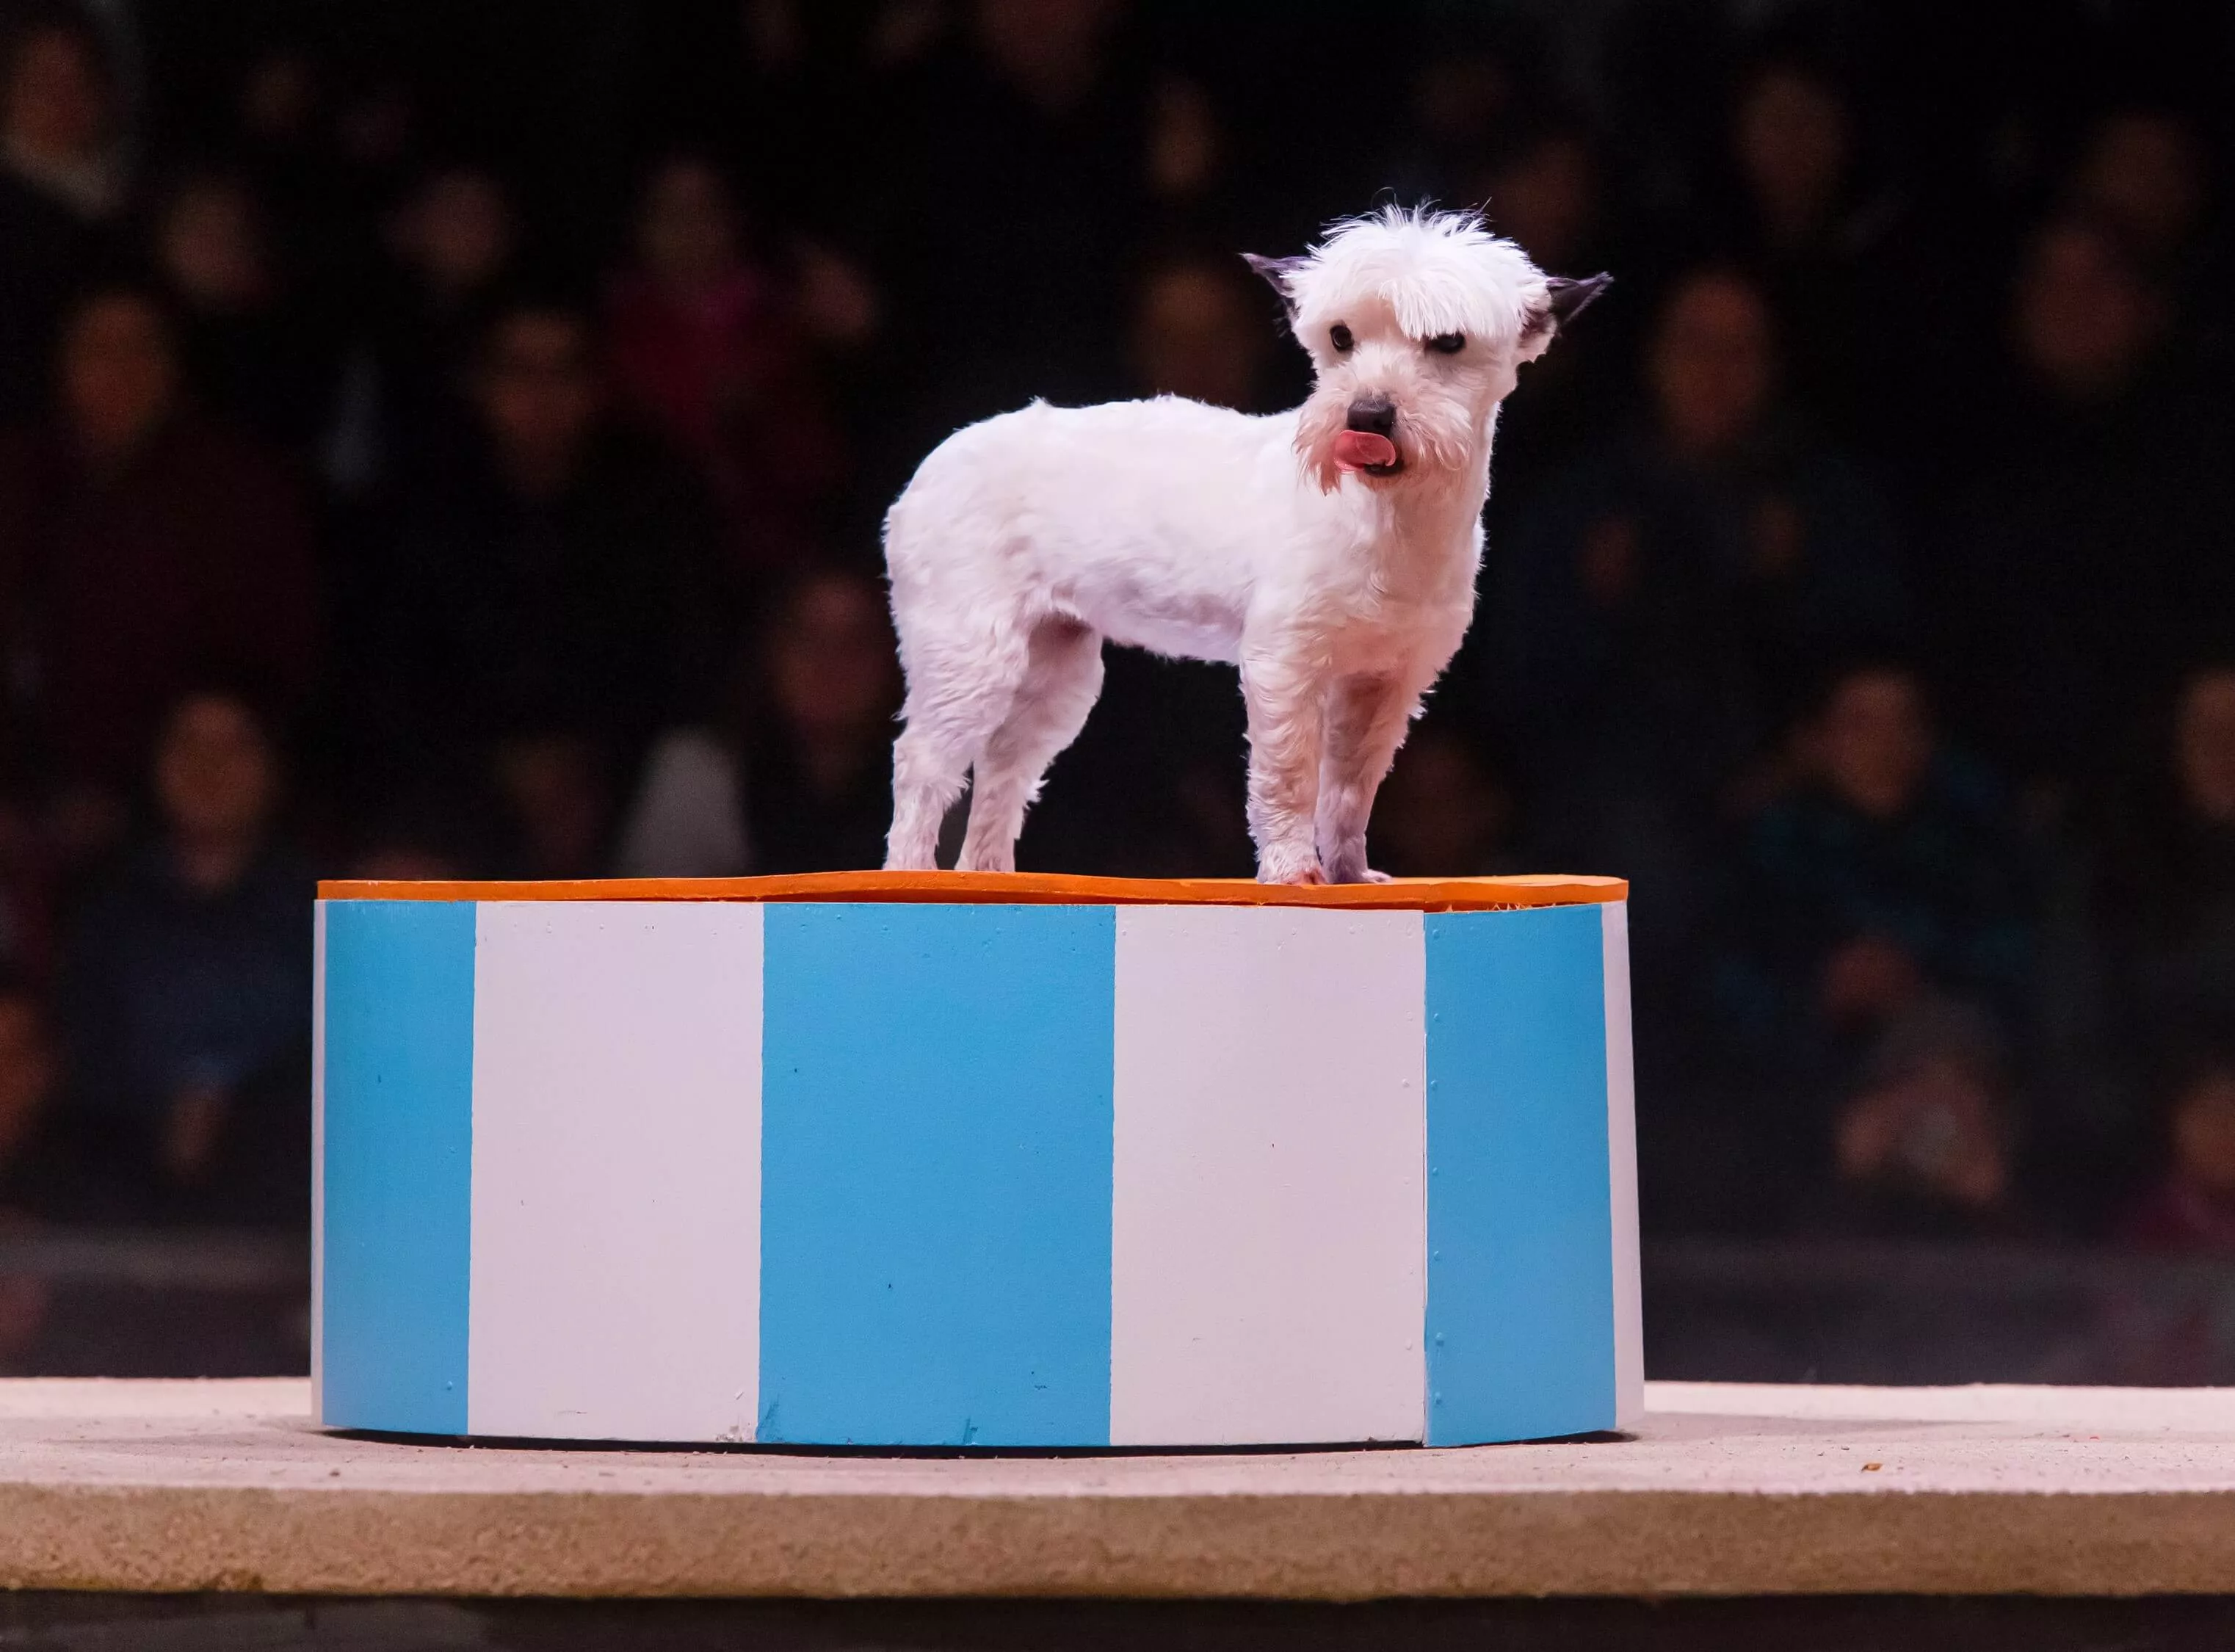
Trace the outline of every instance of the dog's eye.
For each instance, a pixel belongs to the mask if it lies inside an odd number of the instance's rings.
[[[1428,338],[1425,348],[1432,352],[1446,355],[1455,355],[1462,351],[1465,344],[1465,337],[1459,333],[1449,333]]]
[[[1350,329],[1343,324],[1335,324],[1330,330],[1330,339],[1334,347],[1338,352],[1347,353],[1353,346],[1353,337]]]

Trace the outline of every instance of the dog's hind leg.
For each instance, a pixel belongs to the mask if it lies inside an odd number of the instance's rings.
[[[1015,846],[1027,809],[1037,796],[1047,765],[1075,739],[1102,690],[1103,672],[1100,634],[1077,620],[1053,616],[1042,621],[1031,634],[1028,666],[1008,716],[987,742],[974,766],[968,825],[958,863],[959,870],[1013,870]]]
[[[895,809],[887,843],[886,869],[927,870],[935,868],[938,836],[947,810],[961,793],[971,762],[968,750],[913,718],[895,744],[893,787]]]
[[[1031,666],[1030,631],[1017,624],[977,633],[963,646],[902,646],[909,687],[902,714],[905,725],[894,747],[894,814],[887,846],[887,869],[930,869],[935,866],[938,836],[946,812],[963,790],[966,779],[1013,713]]]

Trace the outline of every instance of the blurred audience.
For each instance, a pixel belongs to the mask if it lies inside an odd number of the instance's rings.
[[[333,390],[311,319],[303,314],[276,259],[260,204],[243,178],[222,172],[202,172],[183,176],[157,205],[149,240],[169,297],[183,319],[182,354],[186,380],[208,410],[285,449],[305,455],[324,435]]]
[[[191,401],[183,381],[177,328],[165,304],[147,287],[106,285],[89,291],[63,318],[55,416],[43,427],[0,438],[0,620],[23,662],[11,688],[87,837],[67,846],[74,855],[109,842],[165,708],[190,678],[212,672],[243,674],[283,706],[299,705],[320,663],[311,521],[280,464],[252,440],[208,418]]]
[[[28,9],[0,21],[0,423],[34,415],[45,400],[47,370],[57,320],[79,284],[96,272],[113,243],[113,226],[125,201],[127,180],[121,147],[117,89],[107,41],[93,21],[73,8],[58,5]]]
[[[1135,389],[1144,396],[1176,396],[1249,412],[1273,411],[1267,392],[1268,364],[1277,343],[1264,293],[1237,258],[1210,256],[1172,258],[1152,266],[1141,280],[1129,334]]]
[[[1866,663],[1834,672],[1793,738],[1791,779],[1745,822],[1725,869],[1712,989],[1720,1024],[1710,1082],[1760,1107],[1746,1149],[1752,1170],[1788,1199],[1819,1178],[1826,1153],[1837,1145],[1842,1177],[1874,1184],[1913,1111],[1978,1123],[2003,1089],[2002,1051],[2023,1030],[2031,983],[2033,892],[2029,849],[1990,778],[1941,741],[1916,673],[1901,665]]]
[[[1633,934],[1646,1015],[1682,991],[1711,900],[1711,848],[1733,794],[1821,659],[1900,638],[1909,613],[1884,503],[1851,462],[1781,409],[1773,322],[1760,288],[1742,274],[1713,266],[1688,274],[1668,292],[1647,349],[1643,418],[1622,425],[1546,489],[1498,553],[1479,641],[1492,659],[1493,714],[1508,727],[1532,813],[1530,842],[1547,862],[1621,873],[1637,884]],[[1658,1037],[1641,1047],[1675,1052]]]
[[[1981,1016],[1948,1000],[1927,998],[1897,1013],[1877,1039],[1853,1095],[1840,1105],[1832,1124],[1832,1186],[1829,1198],[1802,1216],[1803,1226],[1840,1236],[1881,1239],[2015,1237],[2022,1231],[2015,1174],[2009,1086],[1999,1039]]]
[[[1459,199],[1486,201],[1492,227],[1527,249],[1542,267],[1571,275],[1618,272],[1626,293],[1640,272],[1618,244],[1603,157],[1589,125],[1573,114],[1556,112],[1512,125],[1506,137],[1486,154],[1480,175]],[[1639,329],[1623,315],[1629,305],[1610,305],[1561,338],[1558,347],[1529,366],[1527,397],[1517,397],[1501,412],[1491,508],[1494,526],[1517,521],[1542,488],[1603,437],[1607,409],[1624,397],[1624,378]]]
[[[298,1203],[306,1134],[292,1077],[308,1052],[311,871],[277,830],[285,777],[273,729],[242,693],[213,687],[191,691],[170,705],[155,743],[151,769],[152,829],[85,902],[67,939],[58,993],[67,1072],[64,1101],[78,1130],[102,1146],[111,1183],[103,1192],[114,1214],[143,1218],[181,1215],[267,1215]]]
[[[728,642],[712,508],[697,478],[665,452],[608,416],[589,317],[567,302],[526,297],[501,305],[483,334],[471,386],[472,438],[415,490],[371,605],[378,745],[397,772],[500,778],[494,765],[505,742],[529,740],[531,757],[502,790],[544,788],[563,769],[569,808],[580,808],[592,773],[627,774],[657,730],[704,702],[711,665]],[[553,736],[576,755],[554,764]]]
[[[1527,869],[1515,841],[1517,822],[1515,801],[1476,746],[1457,729],[1432,720],[1416,726],[1399,751],[1377,799],[1371,826],[1373,864],[1393,876],[1452,877],[1517,873]]]
[[[2014,376],[1976,446],[1976,467],[1946,523],[1942,648],[1956,705],[1994,755],[2025,782],[2067,793],[2105,785],[2121,753],[2146,737],[2144,717],[2164,663],[2235,647],[2235,474],[2224,459],[2235,438],[2213,390],[2195,382],[2166,347],[2173,313],[2166,290],[2102,227],[2064,217],[2042,229],[2025,251],[2010,318]]]
[[[600,876],[607,866],[613,822],[612,768],[617,760],[613,744],[597,738],[579,724],[528,722],[500,735],[490,748],[488,778],[494,794],[497,830],[492,850],[494,863],[505,875],[521,878],[568,879]]]
[[[329,77],[314,53],[296,39],[282,38],[253,47],[221,95],[229,102],[221,147],[239,155],[252,180],[272,204],[295,254],[306,254],[316,227],[324,226],[338,206],[324,186],[331,176],[331,158],[321,118],[328,114]]]
[[[2235,1061],[2217,1056],[2194,1061],[2173,1088],[2164,1130],[2167,1162],[2161,1179],[2127,1216],[2120,1235],[2131,1246],[2158,1250],[2235,1254]]]
[[[337,468],[344,488],[359,495],[382,487],[392,495],[405,495],[468,436],[467,388],[473,353],[515,259],[518,236],[515,209],[505,185],[495,173],[469,161],[444,161],[430,167],[410,186],[385,223],[384,258],[367,285],[361,334],[351,359],[343,405],[337,408]]]
[[[2127,804],[2105,837],[2096,906],[2103,964],[2113,1000],[2107,1019],[2130,1072],[2160,1074],[2178,1052],[2204,1044],[2235,1047],[2235,665],[2197,671],[2185,681],[2177,702],[2167,763],[2142,783],[2123,789]]]
[[[881,865],[890,814],[890,741],[901,686],[882,590],[865,575],[820,570],[796,577],[770,607],[759,642],[724,724],[685,727],[669,732],[654,746],[621,841],[618,863],[625,875],[678,876],[855,869]]]
[[[664,162],[647,179],[634,233],[635,265],[615,284],[607,325],[616,389],[624,402],[666,434],[709,479],[726,516],[733,556],[742,568],[762,575],[796,566],[813,551],[818,525],[815,508],[840,476],[842,456],[825,389],[813,371],[809,341],[795,298],[773,269],[747,258],[738,209],[720,172],[708,161],[685,154]]]
[[[67,1201],[62,1186],[67,1176],[58,1160],[58,1134],[51,1105],[58,1070],[46,1007],[40,995],[19,979],[0,979],[0,1220],[47,1211]],[[0,1360],[8,1352],[7,1308],[0,1305]]]
[[[1153,110],[1157,84],[1139,53],[1121,0],[972,0],[958,8],[961,21],[902,81],[891,107],[880,191],[887,213],[878,264],[902,321],[904,390],[923,402],[904,439],[915,456],[956,423],[1018,406],[1036,394],[1058,402],[1102,399],[1122,391],[1124,306],[1133,255],[1150,216]]]
[[[2144,103],[2112,109],[2092,125],[2074,168],[2068,193],[2077,215],[2107,227],[2166,289],[2189,335],[2216,353],[2224,369],[2230,308],[2224,233],[2215,237],[2210,215],[2213,182],[2209,149],[2194,121],[2176,108]]]
[[[1891,1236],[2112,1233],[2170,1249],[2224,1245],[2225,1072],[2193,1056],[2235,1039],[2235,292],[2225,199],[2227,45],[2068,7],[2029,51],[1943,31],[1930,53],[1865,4],[1466,8],[1398,0],[1364,55],[1264,12],[1142,0],[896,0],[654,10],[624,30],[439,30],[403,15],[370,49],[351,8],[252,21],[21,0],[0,25],[0,1210],[134,1220],[299,1220],[308,866],[382,876],[706,875],[872,866],[881,859],[897,669],[875,564],[875,519],[921,456],[958,423],[1023,403],[1174,393],[1258,413],[1292,404],[1306,365],[1237,252],[1288,251],[1379,192],[1477,206],[1552,272],[1618,279],[1503,410],[1477,632],[1388,778],[1373,827],[1377,864],[1402,875],[1573,869],[1631,876],[1642,1166],[1656,1226]],[[1027,823],[1026,866],[1128,875],[1247,875],[1242,711],[1230,671],[1111,650],[1104,700]],[[0,1283],[0,1366],[46,1310]]]
[[[1845,1082],[1859,1047],[1923,997],[1943,996],[1970,1003],[2008,1037],[2025,1016],[2029,963],[2029,853],[2005,800],[1987,774],[1941,741],[1920,680],[1902,665],[1865,664],[1837,672],[1795,734],[1792,780],[1747,819],[1728,871],[1721,931],[1730,952],[1719,974],[1734,1048],[1751,1051],[1781,1085],[1803,1093]]]
[[[45,1008],[38,995],[18,980],[0,980],[0,1241],[36,1229],[43,1216],[59,1211],[68,1215],[75,1169],[62,1151],[51,1106],[56,1065]],[[53,1290],[48,1282],[36,1274],[0,1272],[0,1373],[16,1374],[48,1322]]]
[[[1784,345],[1786,387],[1793,404],[1847,441],[1878,449],[1899,445],[1887,422],[1898,419],[1904,400],[1937,385],[1928,286],[1912,279],[1906,266],[1903,205],[1873,174],[1861,111],[1822,53],[1783,49],[1762,55],[1742,74],[1732,108],[1729,144],[1738,186],[1731,246],[1763,282]],[[1886,327],[1894,317],[1919,357],[1897,375],[1885,372]]]

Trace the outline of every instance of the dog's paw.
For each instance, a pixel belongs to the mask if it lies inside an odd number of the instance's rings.
[[[1334,883],[1387,883],[1393,881],[1390,875],[1373,869],[1364,864],[1361,854],[1353,858],[1337,856],[1326,863],[1327,880]]]
[[[1263,884],[1290,886],[1320,886],[1329,882],[1326,873],[1315,857],[1274,854],[1267,855],[1261,862],[1257,880]]]

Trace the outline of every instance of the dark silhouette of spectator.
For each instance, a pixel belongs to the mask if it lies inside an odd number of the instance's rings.
[[[279,447],[306,456],[325,434],[334,385],[313,318],[304,311],[276,260],[261,204],[241,176],[213,171],[187,174],[171,187],[154,212],[151,239],[156,264],[183,322],[183,353],[187,379],[203,406]]]
[[[1832,1130],[1832,1181],[1828,1198],[1802,1203],[1801,1226],[1808,1230],[1851,1238],[1939,1240],[2019,1236],[2026,1229],[2017,1196],[2009,1092],[2001,1039],[1983,1017],[1961,1006],[1926,997],[1902,1009],[1875,1040],[1855,1093],[1839,1106]]]
[[[1239,203],[1229,198],[1235,178],[1229,140],[1211,95],[1200,82],[1168,71],[1158,76],[1148,109],[1146,186],[1163,221],[1198,228],[1212,219],[1231,220]]]
[[[2160,1177],[2128,1213],[2120,1228],[2120,1238],[2128,1245],[2149,1250],[2225,1254],[2235,1250],[2235,1063],[2220,1055],[2192,1059],[2172,1089],[2164,1124],[2165,1165]]]
[[[495,831],[485,816],[482,797],[418,785],[386,797],[363,817],[364,823],[353,832],[344,877],[368,880],[457,880],[484,875],[496,858]]]
[[[474,162],[446,161],[431,166],[407,189],[383,224],[382,265],[367,285],[364,331],[350,358],[332,463],[343,489],[360,495],[377,488],[405,495],[467,437],[471,426],[467,392],[473,357],[515,259],[520,232],[511,196],[498,174]]]
[[[2113,108],[2092,123],[2081,149],[2067,192],[2075,213],[2109,229],[2170,296],[2179,331],[2212,352],[2219,370],[2226,370],[2231,345],[2226,237],[2212,233],[2213,180],[2210,152],[2193,118],[2173,106],[2143,103]]]
[[[1888,1032],[1922,1006],[1961,1006],[1999,1046],[2024,1028],[2029,1005],[2034,887],[2031,855],[1992,779],[1940,742],[1917,677],[1904,666],[1865,664],[1837,672],[1796,738],[1796,781],[1748,820],[1727,871],[1714,989],[1723,1019],[1727,1082],[1756,1085],[1779,1114],[1762,1127],[1789,1170],[1806,1167],[1820,1099],[1851,1092]]]
[[[2208,156],[2194,123],[2179,111],[2161,106],[2137,105],[2113,108],[2093,122],[2074,171],[2070,193],[2073,204],[2083,213],[2116,229],[2139,255],[2157,263],[2176,263],[2195,249],[2207,220],[2211,193]]]
[[[1458,199],[1485,201],[1491,226],[1518,243],[1541,268],[1572,277],[1603,271],[1622,271],[1622,304],[1598,305],[1590,326],[1563,338],[1557,362],[1550,352],[1530,366],[1525,389],[1501,410],[1496,454],[1491,520],[1500,528],[1515,521],[1548,483],[1603,436],[1607,409],[1622,402],[1624,381],[1636,347],[1640,307],[1628,302],[1636,264],[1617,244],[1603,163],[1594,132],[1577,116],[1556,113],[1513,122],[1507,135],[1485,154],[1478,177]]]
[[[1386,161],[1384,176],[1369,180],[1367,187],[1393,183],[1405,196],[1471,204],[1482,200],[1485,158],[1495,154],[1536,116],[1535,93],[1548,76],[1524,26],[1516,28],[1513,13],[1484,11],[1464,20],[1447,18],[1407,75],[1399,148]]]
[[[318,660],[318,623],[308,519],[284,471],[261,447],[200,415],[183,394],[175,331],[161,303],[144,288],[97,288],[69,312],[61,343],[57,416],[52,426],[0,442],[0,624],[36,663],[36,692],[27,707],[56,779],[83,803],[82,820],[116,822],[164,710],[187,681],[212,671],[245,675],[287,708],[299,702]]]
[[[2225,550],[2235,540],[2235,473],[2225,461],[2235,436],[2215,400],[2187,384],[2162,352],[2171,314],[2167,296],[2105,231],[2068,218],[2047,226],[2027,251],[2011,318],[2016,379],[1981,435],[1977,477],[1946,525],[1943,654],[1955,706],[1999,759],[2029,783],[2066,789],[2104,784],[2120,754],[2144,738],[2147,705],[2164,664],[2235,649],[2235,578]]]
[[[613,757],[608,747],[577,725],[528,724],[506,732],[493,746],[486,783],[495,801],[497,870],[504,876],[531,879],[578,879],[604,875],[609,866],[614,823]]]
[[[1786,391],[1793,403],[1848,442],[1866,444],[1873,453],[1899,452],[1910,427],[1897,416],[1906,399],[1934,393],[1937,384],[1934,349],[1942,324],[1927,299],[1950,304],[1950,277],[1942,271],[1931,292],[1913,275],[1904,204],[1870,165],[1857,102],[1834,73],[1813,55],[1778,49],[1755,59],[1741,76],[1730,109],[1730,151],[1737,182],[1734,247],[1764,285],[1784,348]],[[1899,373],[1887,373],[1884,351],[1891,346],[1909,351]]]
[[[125,185],[117,144],[117,97],[107,44],[95,25],[74,9],[57,4],[18,16],[0,48],[0,423],[32,416],[45,402],[52,338],[72,292],[95,270],[111,246],[110,223],[122,204]]]
[[[331,179],[331,160],[320,121],[326,110],[327,80],[315,55],[300,43],[282,40],[258,48],[248,56],[235,81],[230,148],[238,152],[276,213],[292,225],[331,211],[335,202],[319,200]]]
[[[1754,62],[1741,80],[1731,108],[1733,156],[1744,193],[1747,233],[1760,246],[1773,254],[1812,254],[1835,249],[1853,232],[1858,137],[1854,110],[1845,91],[1825,69],[1804,58],[1776,54]]]
[[[88,900],[69,934],[58,997],[67,1062],[66,1104],[88,1142],[96,1143],[121,1214],[228,1216],[290,1203],[304,1140],[295,1139],[308,1090],[292,1082],[304,1072],[311,1006],[310,872],[275,829],[283,783],[279,755],[268,724],[240,694],[202,688],[174,702],[154,744],[152,780],[155,830]]]
[[[1140,281],[1129,332],[1134,382],[1140,394],[1176,396],[1249,412],[1270,411],[1281,403],[1269,393],[1267,373],[1278,338],[1276,325],[1256,282],[1237,258],[1181,255],[1151,265]]]
[[[45,979],[50,962],[56,890],[53,850],[31,777],[21,770],[25,753],[10,751],[9,784],[0,794],[0,980],[11,974],[38,981]]]
[[[58,1068],[46,1007],[40,996],[18,979],[0,979],[0,1217],[53,1211],[63,1177],[57,1160],[59,1142],[51,1105]],[[8,1346],[7,1308],[0,1305],[0,1360],[4,1360]],[[0,1297],[8,1287],[0,1282]]]
[[[1462,199],[1485,200],[1491,226],[1522,246],[1542,269],[1571,273],[1611,266],[1608,245],[1615,231],[1604,167],[1593,130],[1581,116],[1557,110],[1520,123],[1485,155],[1476,187],[1465,191]]]
[[[1092,401],[1121,393],[1127,282],[1150,211],[1150,122],[1156,81],[1132,46],[1121,0],[971,0],[962,26],[895,89],[880,262],[882,282],[905,316],[913,370],[902,389],[917,406],[897,437],[915,458],[954,426],[1042,397],[1059,402]]]
[[[1965,220],[1956,236],[1924,220],[1883,152],[1890,139],[1827,47],[1774,47],[1746,66],[1730,106],[1730,166],[1734,181],[1727,249],[1757,276],[1776,316],[1790,402],[1868,460],[1907,502],[1936,499],[1956,440],[1939,414],[1966,369],[1979,367],[1973,341],[1993,300],[1980,274],[1981,258],[1964,255]]]
[[[2235,667],[2216,666],[2191,674],[2179,694],[2173,726],[2169,765],[2143,784],[2121,789],[2128,803],[2105,839],[2094,904],[2111,999],[2105,1024],[2132,1081],[2157,1079],[2179,1052],[2206,1044],[2235,1047]]]
[[[482,318],[486,301],[513,261],[519,236],[515,209],[505,182],[489,168],[467,161],[433,165],[413,184],[388,221],[389,244],[418,308],[415,319],[427,331],[452,344],[451,364],[462,362],[472,338],[460,329]]]
[[[698,462],[727,517],[732,551],[740,568],[763,576],[798,565],[817,542],[817,507],[842,474],[842,453],[827,395],[814,370],[812,343],[794,297],[772,268],[746,257],[737,206],[719,171],[705,161],[683,155],[659,166],[648,178],[635,227],[635,263],[615,284],[608,308],[607,332],[615,390],[623,402]]]
[[[1524,870],[1515,843],[1517,818],[1515,800],[1472,742],[1449,724],[1432,719],[1414,728],[1398,756],[1375,803],[1372,825],[1372,864],[1393,876],[1445,877],[1507,874]]]
[[[884,836],[890,821],[890,751],[901,684],[883,593],[875,581],[858,574],[826,570],[799,576],[773,603],[759,638],[757,681],[749,672],[726,727],[694,726],[672,731],[654,748],[622,838],[618,866],[627,875],[719,875],[871,869],[882,864]]]
[[[0,1240],[36,1229],[42,1216],[67,1203],[58,1197],[68,1174],[60,1161],[50,1105],[56,1066],[43,1004],[18,982],[0,982]],[[21,1371],[48,1322],[52,1292],[46,1280],[36,1275],[0,1273],[0,1373]]]
[[[486,783],[501,742],[558,736],[586,742],[598,770],[614,777],[632,773],[651,735],[705,702],[711,661],[727,644],[725,605],[711,575],[718,530],[712,508],[693,476],[665,452],[606,418],[595,342],[583,311],[567,304],[527,298],[502,306],[486,331],[473,382],[474,439],[418,489],[371,600],[376,610],[367,656],[379,673],[369,714],[390,772],[403,777]]]
[[[1631,876],[1642,1014],[1696,975],[1687,951],[1709,903],[1709,856],[1729,786],[1786,719],[1821,659],[1898,640],[1908,613],[1882,501],[1850,462],[1778,410],[1778,364],[1768,309],[1758,288],[1741,276],[1710,268],[1680,282],[1663,305],[1646,358],[1647,414],[1550,486],[1525,520],[1491,554],[1492,589],[1479,626],[1497,718],[1510,729],[1523,792],[1531,799],[1533,849],[1550,863]]]

